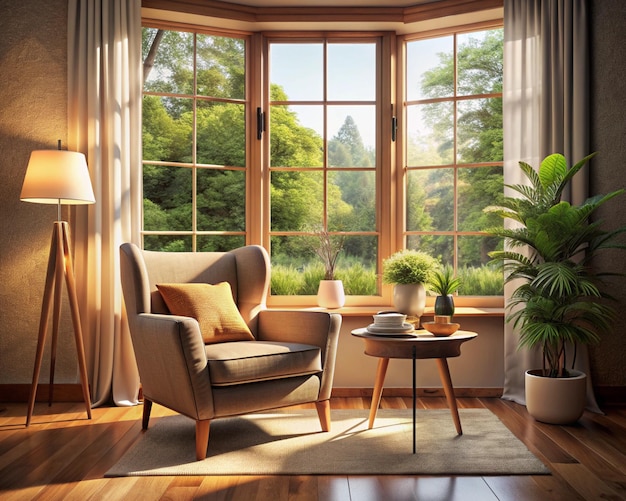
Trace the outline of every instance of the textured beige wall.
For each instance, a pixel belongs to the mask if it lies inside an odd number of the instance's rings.
[[[0,175],[0,358],[0,384],[31,382],[38,326],[52,223],[55,218],[55,207],[19,202],[19,194],[29,155],[33,149],[55,148],[57,139],[67,140],[67,51],[66,46],[67,0],[0,0]],[[593,190],[603,192],[625,184],[626,132],[624,109],[626,102],[626,59],[620,56],[620,48],[626,46],[626,11],[623,0],[594,0],[591,4],[593,38],[592,54],[593,68],[593,149],[601,152],[593,164],[592,176]],[[592,353],[596,385],[626,385],[626,353],[622,329],[618,325]],[[76,382],[75,353],[67,309],[64,305],[64,323],[60,338],[56,381],[61,382]],[[357,381],[351,379],[355,372],[340,360],[337,386],[365,386],[371,383],[370,370],[364,371]],[[473,367],[457,368],[468,373],[468,379],[455,374],[455,383],[461,386],[482,385],[489,386],[487,375],[477,375]],[[348,337],[341,342],[342,360],[362,360],[362,347]],[[626,225],[626,196],[603,213],[607,219]],[[620,312],[626,311],[626,293],[623,280],[618,280],[614,292],[618,299],[617,307]],[[606,257],[602,262],[617,265],[618,271],[626,272],[626,259]],[[486,332],[494,331],[492,341],[485,349],[500,348],[501,342],[490,321]],[[42,381],[46,382],[49,351],[45,354]],[[397,384],[405,379],[404,369],[399,368]],[[499,359],[494,368],[499,378],[502,370]],[[424,374],[422,383],[430,383],[430,375]],[[472,327],[481,330],[480,324]]]
[[[592,164],[591,175],[592,193],[606,193],[619,188],[626,188],[626,59],[622,53],[626,43],[626,3],[622,0],[595,0],[589,3],[592,16],[592,100],[592,150],[599,152]],[[624,317],[626,313],[626,278],[621,277],[612,281],[610,292],[617,300],[616,304],[618,315],[614,330],[603,337],[601,344],[592,349],[592,373],[596,383],[612,386],[626,386],[626,336],[624,330]],[[606,204],[600,216],[613,227],[626,224],[626,194]],[[603,269],[607,269],[626,274],[626,253],[612,252],[598,260]],[[621,241],[626,244],[626,236]]]
[[[59,138],[65,143],[67,135],[67,0],[0,0],[0,274],[0,384],[15,383],[31,383],[42,297],[53,222],[56,218],[56,207],[22,202],[18,199],[30,152],[35,149],[54,149]],[[75,351],[67,308],[65,304],[62,315],[64,321],[59,338],[56,377],[57,382],[76,382]],[[47,383],[50,352],[46,351],[41,381]]]

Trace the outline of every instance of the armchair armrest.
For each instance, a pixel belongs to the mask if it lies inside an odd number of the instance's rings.
[[[340,314],[332,314],[327,312],[292,310],[262,310],[259,315],[259,326],[258,339],[266,341],[291,342],[308,344],[318,346],[325,352],[330,347],[337,345],[341,318]]]
[[[263,310],[259,313],[258,330],[258,340],[303,343],[320,347],[321,353],[323,373],[319,401],[330,398],[334,373],[337,348],[342,318],[340,314],[317,311],[285,310]]]
[[[151,400],[197,420],[210,419],[213,415],[210,379],[204,345],[198,323],[195,319],[187,317],[161,314],[143,313],[130,318],[132,340],[138,367],[140,372],[144,395]]]

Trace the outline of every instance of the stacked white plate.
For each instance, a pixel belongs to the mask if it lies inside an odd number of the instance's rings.
[[[374,323],[367,326],[367,331],[374,334],[387,334],[391,335],[396,334],[404,334],[412,332],[415,329],[413,325],[405,322],[406,318],[406,315],[394,312],[387,313],[381,313],[374,315]]]

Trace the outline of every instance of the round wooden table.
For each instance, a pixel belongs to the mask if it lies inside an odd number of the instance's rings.
[[[365,328],[361,328],[352,331],[352,335],[363,339],[365,343],[365,354],[379,358],[369,417],[369,430],[373,427],[382,394],[384,381],[390,358],[413,359],[413,453],[415,453],[416,443],[415,431],[416,409],[416,359],[436,359],[440,377],[451,414],[458,434],[462,435],[462,429],[450,374],[446,358],[459,357],[462,344],[477,337],[477,333],[468,331],[458,331],[450,336],[442,337],[437,337],[424,330],[416,330],[409,334],[372,334]]]

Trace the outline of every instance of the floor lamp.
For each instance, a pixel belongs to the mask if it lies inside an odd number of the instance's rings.
[[[57,205],[57,219],[54,223],[40,321],[35,365],[29,399],[26,426],[29,426],[34,408],[40,372],[47,333],[51,306],[54,301],[49,393],[49,405],[52,403],[57,340],[60,321],[62,284],[65,279],[68,294],[75,339],[83,397],[89,420],[91,416],[91,406],[83,342],[70,244],[68,223],[61,220],[61,205],[92,204],[95,200],[85,157],[82,153],[61,150],[59,145],[59,150],[38,150],[31,153],[21,193],[20,200],[28,202]]]

